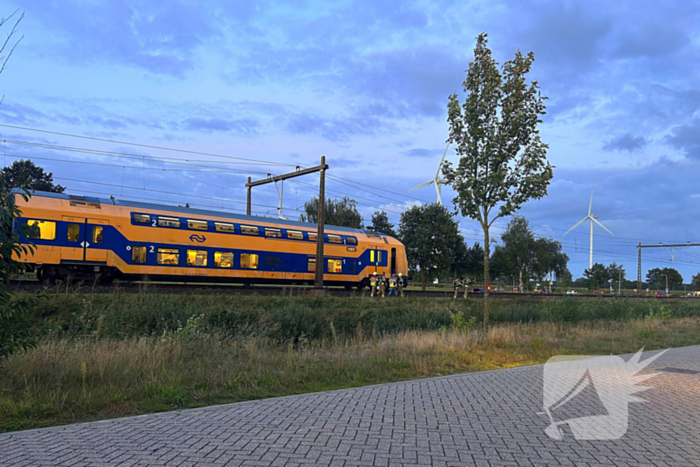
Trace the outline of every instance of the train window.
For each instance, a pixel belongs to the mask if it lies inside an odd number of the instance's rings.
[[[280,260],[279,256],[273,255],[266,255],[265,258],[265,267],[271,268],[275,268],[279,266]]]
[[[224,268],[232,268],[234,260],[234,253],[230,252],[214,252],[214,263],[215,267]]]
[[[303,239],[303,233],[300,231],[293,231],[287,230],[287,238],[292,239],[304,240]]]
[[[145,264],[147,260],[147,246],[132,246],[132,262],[138,264]]]
[[[384,243],[388,244],[388,241],[386,236],[382,237],[382,238],[384,242]]]
[[[377,262],[381,263],[382,259],[382,250],[377,250],[376,253],[376,262]],[[375,250],[371,250],[370,253],[370,262],[375,262]]]
[[[348,247],[345,249],[349,252],[356,252],[356,247]]]
[[[187,225],[189,229],[200,230],[208,230],[208,223],[205,221],[187,219]]]
[[[313,241],[317,241],[317,233],[313,232],[309,232],[308,235],[308,240]]]
[[[381,263],[382,261],[382,255],[383,251],[382,250],[378,250],[377,253],[377,262]]]
[[[343,242],[342,237],[338,235],[336,235],[328,234],[327,238],[329,243],[338,243],[342,244]]]
[[[346,236],[346,243],[350,245],[356,245],[357,243],[357,238],[352,236]]]
[[[179,249],[161,248],[157,248],[157,264],[168,265],[179,265]]]
[[[241,225],[241,233],[245,235],[259,235],[259,228],[254,226],[251,226]]]
[[[151,216],[147,214],[143,214],[133,213],[132,215],[132,219],[134,223],[149,224],[151,223]]]
[[[180,228],[181,222],[179,218],[168,217],[162,216],[158,216],[158,226],[163,227]]]
[[[97,244],[102,243],[103,239],[103,226],[92,226],[91,237],[91,243],[93,243]]]
[[[256,254],[242,253],[240,256],[240,264],[241,268],[248,269],[257,269],[258,267],[259,256]]]
[[[186,262],[187,266],[191,266],[206,267],[207,265],[207,252],[203,250],[191,250],[187,249]]]
[[[31,219],[27,221],[27,225],[25,229],[26,237],[30,239],[49,240],[55,240],[56,236],[56,223],[52,221],[35,220]]]
[[[70,224],[68,225],[67,234],[67,240],[70,242],[78,242],[79,240],[80,225],[78,224]]]
[[[316,268],[316,259],[315,257],[312,257],[308,258],[308,271],[313,272],[315,272]]]
[[[331,273],[338,273],[342,272],[342,260],[336,259],[329,259],[328,262],[328,272]]]
[[[265,227],[264,232],[266,237],[277,238],[282,238],[282,233],[280,229],[266,228]]]
[[[235,228],[234,224],[223,223],[215,222],[215,229],[217,232],[234,233],[235,233]]]

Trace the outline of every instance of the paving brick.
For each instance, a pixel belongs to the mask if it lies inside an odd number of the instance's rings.
[[[219,406],[0,435],[0,466],[120,467],[131,466],[312,466],[493,466],[700,466],[700,376],[663,372],[643,384],[654,388],[639,395],[649,402],[630,406],[629,432],[621,439],[612,441],[578,441],[567,435],[563,440],[552,440],[543,433],[549,422],[541,415],[543,366],[529,367],[474,373]],[[653,368],[676,367],[700,370],[700,346],[669,350],[645,371],[653,372]],[[592,406],[584,400],[571,405],[574,412],[584,414]]]

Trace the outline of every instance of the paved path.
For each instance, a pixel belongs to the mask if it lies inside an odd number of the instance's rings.
[[[542,410],[542,365],[504,370],[467,374],[213,407],[0,435],[0,466],[288,466],[311,465],[346,466],[467,466],[471,465],[526,466],[536,465],[677,466],[700,465],[700,375],[663,371],[643,384],[654,388],[640,394],[648,403],[630,405],[629,432],[616,441],[576,441],[570,434],[560,441],[551,439],[542,431],[550,424],[545,416],[536,414]],[[649,367],[700,370],[700,346],[669,350]],[[573,404],[573,410],[594,409],[595,402]]]

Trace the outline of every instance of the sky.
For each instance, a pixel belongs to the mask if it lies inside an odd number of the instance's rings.
[[[374,211],[385,210],[396,224],[402,211],[416,204],[436,201],[433,186],[408,191],[434,176],[447,142],[446,106],[449,94],[460,93],[477,34],[487,32],[495,60],[502,64],[518,50],[536,54],[530,79],[538,81],[548,104],[540,129],[542,140],[549,145],[548,159],[556,168],[546,197],[526,203],[519,213],[527,218],[536,234],[562,241],[574,277],[580,277],[588,264],[588,225],[562,235],[586,215],[593,185],[593,213],[614,235],[594,227],[594,262],[624,264],[628,280],[637,277],[637,244],[700,242],[700,183],[700,28],[700,3],[687,1],[393,1],[149,1],[5,0],[0,16],[5,18],[18,8],[25,15],[15,37],[23,36],[0,77],[0,125],[0,131],[4,164],[29,156],[72,193],[244,211],[246,177],[256,179],[318,164],[324,154],[330,167],[326,184],[329,198],[353,197],[368,224]],[[700,269],[700,247],[643,250],[643,275],[651,267],[675,267],[688,282]],[[308,176],[284,184],[283,216],[296,220],[305,201],[317,194],[318,176]],[[254,214],[276,217],[279,200],[274,184],[253,189]],[[478,222],[459,217],[467,243],[484,242]],[[443,186],[442,197],[452,210],[453,191]],[[492,233],[498,238],[509,219],[498,220]],[[448,148],[447,159],[456,162],[458,156]],[[2,38],[9,32],[8,23],[0,31]]]

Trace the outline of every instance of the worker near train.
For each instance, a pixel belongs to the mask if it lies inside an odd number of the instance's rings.
[[[401,297],[404,297],[402,273],[398,273],[398,277],[397,284],[398,292]]]
[[[472,281],[467,277],[464,278],[464,297],[465,299],[468,298],[468,293],[470,285],[471,287]]]
[[[455,277],[454,281],[453,279],[453,284],[454,294],[453,298],[456,299],[458,295],[460,287],[462,286],[462,282],[460,278],[459,277]]]
[[[379,277],[379,288],[381,295],[382,298],[385,297],[386,287],[386,278],[384,277],[384,273],[382,273]]]
[[[397,296],[396,291],[396,285],[397,281],[396,276],[392,274],[390,278],[389,279],[389,291],[388,296],[391,297],[393,293],[393,296]]]
[[[376,272],[375,272],[370,276],[371,296],[371,297],[375,297],[374,296],[377,291],[378,282],[378,278]]]

